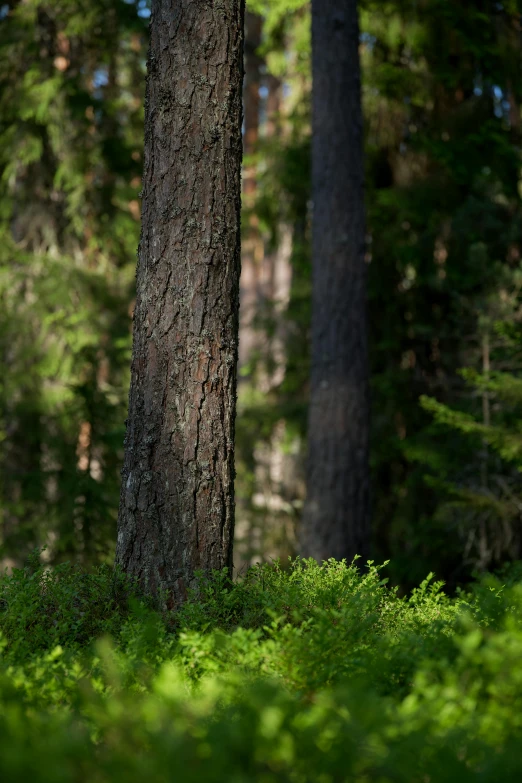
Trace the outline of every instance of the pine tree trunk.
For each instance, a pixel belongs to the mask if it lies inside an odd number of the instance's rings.
[[[234,440],[240,256],[241,93],[243,69],[243,0],[222,0],[219,5],[202,0],[153,0],[146,103],[142,236],[139,252],[130,399],[118,530],[117,563],[149,593],[168,592],[167,606],[180,605],[194,580],[194,571],[232,566],[234,495]]]
[[[309,411],[307,496],[301,532],[301,552],[320,560],[330,557],[352,559],[355,554],[367,556],[369,535],[368,419],[369,415],[366,301],[365,224],[363,197],[363,135],[360,87],[359,36],[356,0],[312,0],[313,100],[312,182],[313,198],[313,293],[311,394]]]

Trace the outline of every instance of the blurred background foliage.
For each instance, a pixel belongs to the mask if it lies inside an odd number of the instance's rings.
[[[519,0],[362,0],[361,5],[361,51],[366,135],[369,295],[371,339],[373,522],[375,558],[389,558],[392,580],[408,588],[432,570],[454,587],[473,572],[522,557],[522,338],[521,9]],[[49,560],[110,561],[113,555],[127,392],[135,257],[139,234],[145,68],[149,8],[146,0],[0,0],[0,542],[3,565],[19,563],[31,547],[46,545]],[[303,499],[310,304],[310,6],[303,0],[250,0],[246,19],[243,254],[238,443],[236,567],[292,552]]]

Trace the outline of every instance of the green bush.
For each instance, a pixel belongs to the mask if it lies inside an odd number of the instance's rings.
[[[128,600],[132,595],[132,589],[123,576],[106,566],[100,566],[91,573],[84,573],[80,567],[66,563],[47,569],[41,566],[38,550],[29,559],[27,566],[22,569],[14,569],[11,575],[0,578],[0,606],[1,628],[9,653],[20,660],[37,652],[51,649],[59,644],[75,649],[102,635],[117,633],[127,615]]]
[[[197,588],[179,613],[162,615],[141,599],[124,578],[106,568],[87,574],[68,564],[49,572],[34,560],[26,569],[0,577],[0,779],[10,781],[106,783],[110,781],[272,783],[335,783],[343,781],[387,783],[518,782],[522,776],[522,590],[517,566],[501,580],[490,575],[451,600],[431,577],[404,599],[386,585],[381,569],[371,564],[361,574],[353,564],[296,560],[286,570],[277,565],[256,567],[232,585],[223,572],[200,578]]]

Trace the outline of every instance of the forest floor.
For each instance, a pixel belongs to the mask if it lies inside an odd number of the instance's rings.
[[[178,613],[162,614],[137,595],[123,577],[105,566],[88,573],[66,563],[52,570],[41,568],[37,554],[25,569],[0,577],[0,779],[10,783],[102,783],[120,781],[145,783],[269,783],[281,781],[324,783],[353,782],[445,783],[473,781],[509,783],[522,780],[522,567],[515,565],[499,577],[487,576],[450,599],[431,577],[405,598],[386,585],[385,569],[370,565],[362,569],[333,560],[321,566],[312,561],[256,567],[232,586],[223,572],[199,581],[198,590]]]

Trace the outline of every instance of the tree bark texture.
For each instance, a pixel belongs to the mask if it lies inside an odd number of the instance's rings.
[[[167,606],[180,605],[194,580],[194,571],[231,567],[234,511],[234,439],[240,260],[241,141],[244,0],[153,0],[146,100],[144,176],[141,243],[138,255],[137,286],[129,409],[118,530],[117,563],[150,594],[167,593]]]
[[[366,287],[363,140],[359,53],[359,32],[356,0],[312,0],[313,100],[312,184],[313,200],[313,297],[310,406],[309,411],[307,497],[301,531],[301,552],[320,561],[330,557],[351,559],[357,554],[367,556],[369,536],[369,479],[368,456],[369,413]]]

